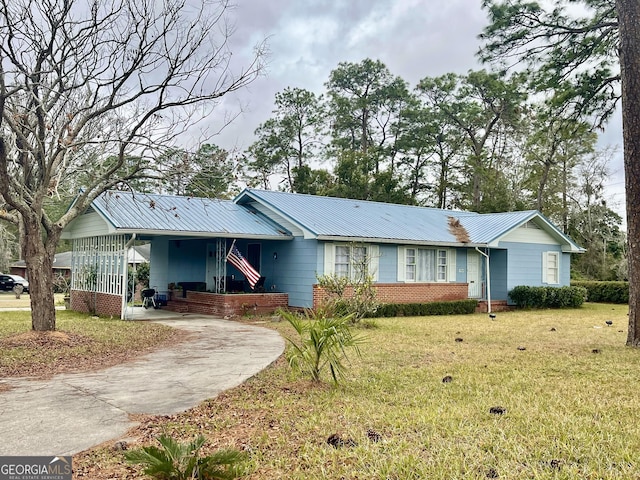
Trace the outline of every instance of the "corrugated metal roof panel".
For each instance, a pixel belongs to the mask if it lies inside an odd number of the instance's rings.
[[[565,242],[570,245],[575,252],[583,250],[537,211],[533,210],[513,212],[482,214],[472,212],[448,210],[330,197],[326,197],[282,192],[247,189],[235,199],[239,203],[249,203],[251,199],[256,200],[321,238],[362,239],[378,239],[388,241],[442,244],[466,244],[480,246],[490,244],[508,232],[534,218],[538,218],[548,231],[552,232],[561,243]],[[450,217],[457,219],[468,235],[468,241],[463,242],[450,230]]]
[[[117,230],[136,231],[165,231],[169,233],[208,233],[219,236],[259,236],[289,238],[289,233],[284,231],[268,219],[258,213],[253,212],[228,200],[224,200],[166,195],[144,194],[115,191],[111,191],[99,196],[92,204]]]
[[[349,238],[376,238],[405,241],[444,243],[458,243],[456,238],[449,230],[449,217],[464,217],[475,214],[464,212],[367,201],[260,190],[247,190],[248,195],[258,199],[319,237],[331,236]]]
[[[525,223],[537,214],[535,210],[524,211],[486,214],[478,214],[464,217],[461,222],[475,243],[479,243],[486,244],[490,243],[513,228]]]

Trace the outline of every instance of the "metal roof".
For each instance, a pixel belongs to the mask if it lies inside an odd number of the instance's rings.
[[[115,230],[126,233],[142,232],[147,233],[183,234],[187,236],[209,235],[221,237],[286,239],[291,238],[290,234],[261,214],[251,211],[228,200],[153,194],[145,194],[116,191],[109,191],[96,198],[92,204],[93,208],[108,221]]]
[[[487,214],[376,202],[251,189],[246,189],[235,200],[239,205],[257,201],[291,221],[320,239],[329,238],[373,240],[404,243],[405,242],[450,245],[459,245],[463,244],[450,230],[449,223],[451,217],[457,219],[467,232],[469,239],[465,244],[471,246],[486,246],[495,241],[508,232],[534,218],[540,218],[546,230],[553,234],[560,242],[569,244],[574,251],[583,251],[536,210]]]
[[[448,230],[448,216],[455,216],[456,212],[427,208],[367,201],[281,192],[248,189],[243,192],[250,197],[263,203],[318,237],[370,238],[411,241],[426,241],[442,243],[456,243],[456,238]],[[235,199],[243,204],[241,196]]]
[[[510,230],[523,224],[536,216],[537,212],[534,210],[523,211],[485,214],[478,214],[468,215],[463,218],[461,222],[469,234],[476,242],[487,244],[492,242]]]

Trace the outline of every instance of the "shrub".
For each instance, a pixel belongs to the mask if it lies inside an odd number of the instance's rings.
[[[359,275],[357,280],[352,280],[345,277],[333,274],[331,275],[323,275],[317,277],[318,284],[326,293],[328,297],[322,306],[328,315],[343,316],[349,315],[352,323],[357,323],[364,318],[373,316],[378,308],[377,296],[373,281],[372,275]]]
[[[347,358],[346,349],[353,348],[356,354],[360,356],[359,345],[365,340],[363,336],[354,335],[351,330],[351,315],[341,316],[334,316],[327,310],[320,308],[313,311],[306,311],[304,318],[295,313],[283,310],[279,311],[280,315],[290,323],[298,335],[296,340],[286,338],[291,345],[287,352],[288,361],[292,368],[310,376],[313,381],[319,382],[322,371],[328,367],[334,383],[339,383],[345,376],[346,367],[344,362]]]
[[[381,304],[375,313],[375,317],[421,316],[434,315],[474,314],[478,301],[471,299],[466,300],[420,303],[394,304]]]
[[[558,287],[540,286],[536,287],[532,286],[517,286],[509,292],[509,296],[518,308],[578,308],[583,304],[587,297],[587,291],[584,287],[570,286]]]
[[[571,286],[584,287],[587,291],[587,299],[591,302],[609,303],[622,304],[627,304],[629,300],[629,286],[628,282],[618,281],[573,281]]]
[[[179,443],[168,435],[162,435],[158,438],[161,448],[150,446],[124,453],[126,460],[131,463],[144,464],[144,474],[160,480],[221,480],[234,479],[243,474],[241,465],[245,457],[243,453],[234,449],[220,450],[209,456],[200,457],[199,452],[205,442],[205,438],[201,435],[191,442],[187,443]]]

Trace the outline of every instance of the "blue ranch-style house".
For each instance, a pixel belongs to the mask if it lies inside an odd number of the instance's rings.
[[[103,194],[64,231],[64,238],[73,239],[71,308],[83,310],[88,295],[94,298],[96,312],[126,316],[127,304],[124,286],[128,281],[122,253],[136,240],[151,242],[150,285],[169,301],[168,309],[218,314],[241,313],[252,309],[264,311],[282,306],[309,308],[316,307],[324,295],[317,285],[317,275],[334,274],[353,277],[364,269],[373,277],[380,301],[406,303],[473,298],[485,309],[505,307],[509,302],[508,292],[517,285],[543,286],[564,286],[570,283],[570,254],[585,252],[538,211],[529,211],[486,214],[252,189],[246,189],[233,200],[225,200],[111,191]],[[226,261],[226,255],[234,241],[242,255],[263,277],[254,291],[249,287],[242,274]]]

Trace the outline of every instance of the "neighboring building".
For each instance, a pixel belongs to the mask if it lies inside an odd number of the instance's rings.
[[[151,248],[150,284],[165,294],[171,284],[197,285],[211,292],[221,292],[244,277],[224,261],[233,241],[248,261],[265,277],[264,292],[286,292],[290,307],[315,307],[323,293],[317,286],[317,274],[353,275],[361,265],[361,259],[366,258],[366,269],[373,276],[380,300],[388,302],[419,302],[473,298],[496,305],[508,303],[508,291],[518,285],[568,285],[570,277],[570,254],[585,252],[537,211],[485,214],[289,193],[246,189],[232,201],[173,196],[108,192],[94,201],[93,206],[64,230],[64,237],[74,239],[73,289],[81,291],[87,286],[83,270],[89,265],[100,265],[98,292],[112,298],[113,309],[122,297],[123,272],[121,267],[124,248],[135,239],[149,241]]]
[[[65,278],[71,278],[71,263],[72,251],[57,253],[54,258],[53,269],[54,276],[61,276]],[[26,278],[26,264],[24,260],[19,260],[11,265],[10,270],[11,274],[19,275]]]

